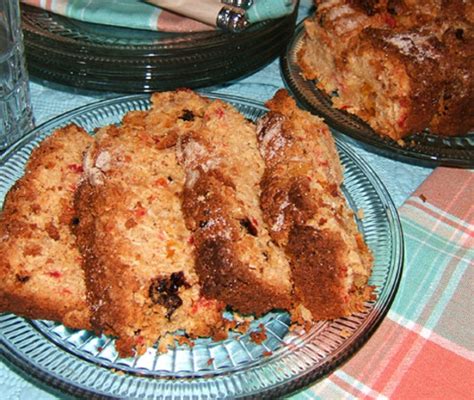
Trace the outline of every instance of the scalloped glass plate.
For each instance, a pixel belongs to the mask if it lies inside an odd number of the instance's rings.
[[[262,67],[282,53],[293,33],[297,11],[283,18],[256,23],[243,32],[237,34],[216,30],[186,33],[156,32],[115,27],[78,21],[25,5],[22,9],[22,24],[25,47],[30,72],[37,77],[85,89],[125,92],[147,92],[184,87],[196,88],[224,82],[244,76]]]
[[[0,314],[0,349],[5,357],[30,375],[76,396],[91,396],[95,398],[200,399],[212,399],[248,397],[274,397],[286,394],[320,379],[339,365],[362,346],[385,316],[397,290],[403,263],[403,243],[402,232],[397,212],[387,192],[375,174],[353,151],[347,144],[337,140],[340,156],[345,169],[344,192],[353,210],[364,209],[364,218],[356,220],[375,257],[375,262],[370,284],[375,286],[376,300],[365,303],[364,311],[346,318],[316,323],[307,332],[296,332],[289,329],[289,315],[283,312],[272,312],[254,321],[247,335],[234,334],[223,342],[214,342],[209,339],[198,339],[193,348],[183,344],[164,354],[159,354],[151,347],[143,356],[132,358],[119,358],[112,339],[105,336],[98,337],[88,331],[68,329],[59,324],[48,321],[31,321],[9,314]],[[24,166],[33,148],[56,129],[70,123],[76,123],[92,133],[96,127],[118,122],[127,111],[149,108],[149,97],[145,95],[133,95],[104,101],[83,107],[56,118],[37,128],[2,155],[0,159],[0,197],[2,202],[8,190],[23,173]],[[267,111],[262,105],[237,97],[203,93],[209,97],[222,99],[236,106],[245,116],[254,120]],[[263,343],[257,344],[250,340],[250,332],[258,328],[259,324],[264,324],[268,337]]]
[[[305,30],[303,21],[296,27],[295,32],[287,47],[285,54],[282,58],[281,63],[282,72],[286,85],[298,101],[300,105],[313,113],[321,116],[335,130],[377,150],[387,156],[428,165],[447,165],[474,168],[474,131],[465,136],[447,137],[435,135],[425,132],[416,133],[404,139],[406,144],[402,146],[392,139],[380,135],[359,118],[342,110],[333,107],[330,96],[316,88],[315,83],[304,79],[300,68],[297,62],[297,53],[302,47]]]

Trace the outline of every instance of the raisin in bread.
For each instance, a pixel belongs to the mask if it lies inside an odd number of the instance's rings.
[[[184,181],[184,173],[177,163],[173,145],[176,140],[174,118],[164,111],[136,111],[126,115],[121,126],[109,126],[98,131],[96,143],[88,151],[85,164],[85,179],[78,190],[76,204],[80,220],[77,233],[81,251],[84,256],[88,297],[92,311],[92,323],[95,330],[117,337],[116,347],[121,355],[125,356],[143,352],[167,333],[180,330],[192,337],[223,335],[222,303],[203,296],[194,264],[191,234],[186,228],[181,210],[181,194]]]
[[[474,128],[474,122],[470,107],[474,99],[473,82],[474,58],[473,16],[474,4],[456,0],[443,2],[433,0],[428,2],[404,1],[377,1],[373,2],[338,0],[334,1],[318,1],[315,15],[305,22],[306,33],[297,59],[306,80],[317,80],[316,85],[328,94],[337,93],[332,98],[334,106],[354,114],[364,120],[377,132],[396,140],[428,128],[434,133],[442,135],[457,135],[466,134]]]
[[[258,121],[258,136],[260,149],[266,165],[262,182],[261,205],[265,221],[270,227],[270,235],[286,252],[290,260],[295,294],[304,307],[296,308],[294,318],[308,319],[307,311],[311,312],[311,320],[330,319],[348,315],[363,308],[363,303],[370,298],[371,288],[367,286],[372,264],[372,256],[356,226],[352,212],[346,202],[340,188],[343,178],[341,166],[331,133],[321,119],[297,108],[295,102],[284,90],[280,90],[266,105],[271,111]]]
[[[73,207],[74,193],[82,175],[82,163],[83,153],[93,140],[84,130],[72,125],[61,129],[45,140],[33,151],[27,164],[25,173],[8,193],[0,220],[0,273],[2,277],[0,284],[0,312],[12,312],[29,318],[59,321],[71,328],[89,328],[90,313],[86,300],[84,273],[81,267],[81,258],[72,229],[76,221]]]

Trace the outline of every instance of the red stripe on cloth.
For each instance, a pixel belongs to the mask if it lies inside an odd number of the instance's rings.
[[[21,0],[21,4],[22,3],[36,7],[41,8],[43,8],[49,11],[51,11],[52,3],[53,0]]]
[[[458,356],[431,342],[426,342],[421,351],[414,361],[411,366],[404,374],[403,378],[397,385],[390,397],[392,399],[425,399],[436,400],[455,399],[459,400],[468,399],[472,400],[474,391],[474,364],[463,358]]]
[[[331,375],[330,379],[347,392],[358,398],[374,398],[374,394],[380,394],[392,399],[458,398],[458,393],[472,386],[473,382],[466,382],[468,376],[474,376],[473,363],[463,357],[444,348],[386,318],[372,337],[357,354],[343,366],[342,371],[355,379],[352,385],[348,382],[342,383],[340,378]],[[437,380],[434,391],[426,388],[424,382],[425,376],[428,381]],[[442,369],[449,363],[457,364],[450,367],[447,376],[441,379],[438,375],[443,375]],[[441,397],[430,397],[436,392]],[[366,386],[363,391],[359,386]]]
[[[451,218],[449,218],[450,213],[449,215],[439,213],[435,210],[425,206],[417,201],[411,198],[411,199],[407,200],[405,204],[408,204],[414,207],[419,209],[429,215],[437,219],[439,223],[444,223],[452,227],[457,230],[461,231],[469,235],[473,236],[473,231],[466,226],[460,224],[455,221]],[[470,217],[469,214],[465,216]]]
[[[394,379],[394,372],[398,366],[410,349],[418,336],[393,321],[386,318],[371,338],[357,354],[357,356],[353,358],[342,368],[344,372],[353,377],[365,385],[382,394],[385,387],[389,381]],[[372,367],[376,365],[376,370]]]
[[[468,216],[472,217],[472,211],[474,195],[474,170],[438,167],[413,194],[461,219],[468,221]]]
[[[328,379],[334,384],[347,393],[353,396],[358,399],[368,398],[373,399],[379,397],[380,393],[377,393],[370,388],[365,387],[364,389],[361,389],[352,385],[348,382],[334,374],[332,374]]]
[[[402,340],[398,342],[398,346],[395,353],[388,355],[383,348],[378,350],[387,355],[387,359],[385,362],[384,368],[378,376],[377,380],[370,385],[375,389],[385,395],[390,397],[391,391],[396,387],[401,384],[405,372],[411,368],[414,361],[419,355],[421,348],[426,341],[426,339],[412,332],[410,332],[404,329],[399,331],[400,337]]]
[[[467,347],[460,345],[440,335],[433,331],[426,329],[421,325],[412,321],[406,320],[401,316],[395,313],[390,312],[390,317],[397,320],[405,328],[414,332],[428,339],[432,342],[444,348],[448,351],[455,353],[459,356],[471,361],[474,362],[474,351],[470,351]]]
[[[157,23],[157,28],[159,31],[172,32],[194,32],[214,30],[215,28],[205,24],[192,19],[181,16],[174,13],[169,12],[163,9],[158,18]]]
[[[41,5],[41,0],[21,0],[22,3],[28,4],[36,7],[40,7]]]

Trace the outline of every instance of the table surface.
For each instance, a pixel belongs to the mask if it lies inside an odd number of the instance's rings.
[[[397,207],[401,206],[413,191],[432,173],[433,169],[406,163],[382,156],[365,149],[359,144],[351,142],[353,148],[376,172],[387,189]],[[94,92],[86,92],[72,88],[61,86],[32,78],[30,84],[31,96],[36,126],[58,115],[86,104],[98,101],[110,95],[110,93]],[[279,60],[276,60],[264,68],[244,79],[205,89],[220,93],[230,94],[262,102],[272,97],[276,90],[284,86],[280,73]],[[2,390],[1,399],[48,399],[65,398],[62,394],[33,380],[7,363],[0,362],[0,386]],[[299,12],[299,19],[304,18],[310,11],[310,0],[301,1]],[[294,396],[301,398],[310,397],[303,392]],[[325,385],[323,380],[315,385]]]

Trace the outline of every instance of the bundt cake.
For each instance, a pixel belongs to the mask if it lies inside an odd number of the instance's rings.
[[[351,0],[316,1],[317,8],[314,16],[305,21],[305,34],[302,46],[298,54],[298,62],[306,80],[315,80],[317,87],[331,96],[334,107],[354,114],[366,122],[379,134],[398,140],[425,129],[440,135],[463,135],[474,129],[474,115],[471,109],[474,102],[473,78],[474,64],[474,3],[460,0],[431,0],[426,2],[410,0],[383,0],[373,1]]]

